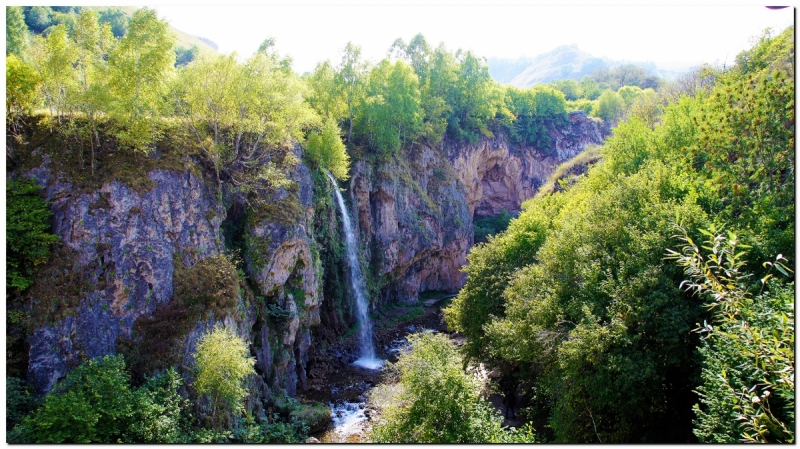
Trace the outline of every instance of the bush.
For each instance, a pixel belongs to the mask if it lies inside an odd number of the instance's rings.
[[[75,369],[46,396],[44,404],[32,415],[24,418],[20,431],[23,441],[29,443],[59,443],[122,442],[133,415],[133,395],[130,389],[128,376],[122,356],[107,356],[102,358],[91,360]]]
[[[280,416],[276,413],[269,422],[255,423],[252,417],[248,417],[244,425],[233,430],[231,434],[231,441],[238,443],[273,444],[291,444],[304,442],[308,436],[308,427],[304,421],[296,416],[292,416],[288,421],[284,421],[280,420]]]
[[[177,393],[183,381],[174,368],[159,376],[151,378],[138,390],[132,390],[123,356],[115,355],[90,360],[72,371],[47,394],[43,405],[32,414],[26,417],[9,435],[9,441],[23,443],[121,443],[172,443],[185,441],[189,418],[186,414],[188,402]],[[30,405],[29,399],[21,402],[19,384],[10,390],[8,401],[15,402],[14,410],[20,411],[22,404]]]
[[[325,429],[331,420],[331,409],[327,405],[317,402],[312,405],[301,405],[290,413],[290,418],[295,418],[308,426],[308,433],[313,433]]]
[[[474,233],[474,243],[486,242],[489,236],[498,234],[506,230],[513,216],[508,211],[503,210],[497,215],[489,217],[478,218],[473,221]]]
[[[49,221],[52,215],[46,203],[40,196],[40,189],[33,180],[26,179],[9,181],[6,188],[6,196],[7,202],[6,215],[6,265],[7,269],[6,280],[7,287],[23,290],[32,285],[34,268],[46,262],[50,254],[50,245],[57,241],[57,237],[49,232],[50,228]]]
[[[11,429],[23,419],[34,407],[36,403],[35,397],[31,394],[28,385],[24,380],[14,377],[6,377],[6,417],[7,429]]]
[[[307,154],[317,165],[320,168],[328,170],[333,176],[340,180],[346,180],[348,177],[349,165],[349,158],[344,144],[341,139],[339,128],[334,119],[329,119],[325,121],[321,133],[313,130],[308,137],[307,142]]]
[[[170,368],[164,374],[152,377],[140,388],[133,394],[133,416],[126,437],[125,441],[132,443],[180,443],[188,441],[188,429],[189,417],[187,413],[189,406],[189,401],[181,396],[178,392],[183,383],[183,379],[174,368]]]
[[[409,341],[413,347],[412,351],[401,355],[397,363],[390,366],[390,370],[399,377],[399,388],[386,408],[380,421],[373,429],[372,441],[382,443],[487,443],[505,441],[514,437],[501,427],[502,417],[480,396],[481,386],[479,380],[463,371],[463,360],[446,336],[422,333],[409,336]],[[528,442],[533,440],[517,435]]]
[[[218,326],[203,336],[198,344],[195,356],[196,362],[194,387],[198,394],[207,394],[211,402],[212,409],[211,416],[215,428],[219,428],[225,419],[235,414],[239,414],[243,409],[242,401],[248,393],[243,384],[244,377],[255,373],[254,367],[255,361],[252,357],[248,357],[249,351],[247,343],[227,328]]]
[[[706,324],[695,331],[706,335],[699,350],[703,358],[702,384],[698,389],[701,404],[693,406],[696,416],[694,433],[701,442],[718,443],[753,442],[794,442],[794,284],[784,285],[771,279],[772,275],[768,274],[753,288],[760,287],[759,293],[755,297],[748,291],[747,278],[751,276],[744,271],[745,264],[738,240],[734,234],[716,235],[713,228],[701,252],[684,231],[681,253],[671,251],[671,255],[690,277],[686,282],[686,288],[700,293],[709,300],[709,307],[716,310],[713,324]],[[774,263],[763,264],[787,275],[789,270],[783,265],[784,257],[778,256]]]

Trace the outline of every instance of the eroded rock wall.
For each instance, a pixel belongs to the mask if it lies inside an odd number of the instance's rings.
[[[108,182],[95,191],[81,192],[51,170],[46,156],[42,166],[18,175],[35,178],[44,189],[54,213],[54,232],[61,238],[60,258],[27,294],[37,320],[28,339],[28,377],[39,392],[46,392],[71,369],[86,359],[116,353],[122,340],[135,347],[142,337],[134,332],[136,323],[156,316],[174,301],[176,264],[189,269],[226,251],[226,223],[237,218],[235,193],[218,191],[214,182],[202,179],[201,170],[187,162],[185,170],[154,170],[147,174],[155,187],[141,193],[118,182]],[[461,270],[473,241],[473,217],[518,210],[523,201],[533,196],[557,165],[577,155],[586,145],[602,143],[603,133],[599,124],[581,113],[571,113],[569,127],[550,130],[551,148],[515,148],[502,136],[467,144],[444,143],[435,148],[418,146],[389,161],[353,163],[345,197],[354,219],[373,309],[389,303],[416,302],[420,292],[432,290],[455,292],[463,285],[466,276]],[[250,388],[263,400],[279,389],[292,396],[308,387],[309,356],[318,340],[335,338],[355,323],[342,271],[344,266],[322,267],[320,253],[330,265],[338,264],[335,231],[338,211],[330,206],[317,210],[322,180],[315,186],[308,168],[300,163],[291,175],[298,188],[276,192],[270,203],[291,202],[300,211],[289,219],[265,215],[248,215],[242,232],[243,268],[250,283],[221,316],[212,313],[192,321],[179,342],[179,363],[188,377],[197,343],[203,334],[219,324],[230,328],[250,342],[258,374]],[[69,284],[71,300],[52,295],[66,284],[52,281],[62,273],[67,278],[78,272],[78,281]],[[338,280],[325,279],[325,275],[336,275]],[[326,241],[316,234],[327,232]]]
[[[45,164],[23,175],[34,178],[43,187],[54,214],[54,230],[69,255],[63,270],[81,274],[91,282],[83,282],[70,308],[44,306],[41,300],[49,278],[36,279],[39,287],[27,292],[34,314],[40,318],[29,338],[28,378],[39,392],[46,392],[71,369],[86,359],[117,353],[119,340],[132,340],[134,347],[140,336],[132,332],[137,319],[150,317],[173,300],[177,262],[189,268],[226,250],[220,226],[227,216],[223,196],[191,170],[183,172],[155,170],[147,174],[156,186],[142,195],[115,180],[90,193],[76,193],[69,182],[52,173],[45,158]],[[293,195],[303,210],[303,216],[291,223],[274,222],[267,218],[251,223],[245,231],[244,240],[258,247],[246,250],[244,267],[257,289],[256,295],[241,293],[224,316],[209,315],[192,323],[179,345],[182,367],[193,367],[197,342],[204,333],[218,325],[229,327],[251,343],[260,375],[255,386],[262,396],[268,396],[270,389],[282,389],[292,396],[305,384],[305,365],[311,340],[311,328],[320,324],[317,267],[311,249],[312,241],[306,230],[314,211],[311,198],[312,184],[308,169],[300,164],[292,175],[299,187],[295,193],[278,192],[277,197]],[[271,319],[266,311],[270,305],[281,313],[281,319]]]
[[[556,167],[578,155],[589,144],[601,144],[606,132],[602,123],[587,116],[581,111],[575,111],[569,114],[570,124],[566,127],[553,128],[549,129],[551,144],[548,148],[516,147],[510,144],[505,136],[501,135],[491,139],[482,139],[474,145],[464,144],[447,146],[447,155],[465,188],[470,215],[485,216],[498,215],[502,210],[518,211],[523,201],[534,196]]]
[[[412,154],[406,165],[395,162],[371,166],[362,161],[354,164],[348,193],[357,215],[360,240],[371,266],[371,273],[378,285],[379,293],[378,301],[373,300],[373,306],[393,302],[415,302],[419,292],[429,290],[455,291],[462,286],[465,278],[460,269],[466,262],[467,249],[472,245],[472,227],[463,188],[445,160],[431,148],[422,148],[418,153]]]
[[[503,210],[518,211],[522,202],[534,196],[557,166],[579,154],[588,144],[601,144],[605,133],[602,123],[578,111],[569,114],[570,125],[549,130],[552,144],[547,148],[515,147],[502,135],[492,138],[483,138],[474,144],[445,142],[437,148],[423,147],[394,158],[392,162],[371,163],[360,161],[354,164],[348,190],[351,207],[355,212],[361,245],[379,286],[379,300],[373,299],[373,308],[387,302],[414,302],[420,292],[428,290],[458,291],[466,279],[460,268],[466,263],[466,256],[473,243],[472,217],[497,215]]]

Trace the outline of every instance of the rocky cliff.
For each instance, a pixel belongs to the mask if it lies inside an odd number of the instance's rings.
[[[226,325],[250,342],[260,375],[253,387],[266,400],[273,391],[284,391],[291,396],[306,383],[305,364],[311,341],[311,328],[320,324],[319,261],[314,259],[311,249],[313,242],[306,230],[313,216],[312,183],[308,169],[302,163],[292,173],[297,189],[276,192],[274,201],[291,200],[299,204],[302,212],[294,221],[277,220],[267,215],[235,216],[236,195],[222,194],[194,171],[154,170],[146,173],[153,186],[143,194],[117,181],[106,182],[97,190],[82,194],[65,178],[50,168],[49,157],[44,156],[42,165],[23,174],[43,186],[54,215],[53,231],[61,242],[54,258],[39,272],[35,287],[26,292],[33,324],[29,342],[28,378],[39,392],[45,392],[82,360],[123,351],[134,369],[149,374],[171,364],[191,368],[198,338],[214,325]],[[245,253],[237,275],[236,259],[227,255],[226,241],[222,226],[233,219],[238,220]],[[218,291],[230,297],[219,298]]]
[[[358,226],[366,261],[370,263],[378,297],[373,299],[374,304],[416,301],[419,293],[427,290],[456,291],[463,285],[464,275],[460,269],[466,262],[466,256],[473,242],[472,219],[476,217],[497,215],[503,210],[518,212],[523,201],[533,197],[559,164],[576,156],[588,145],[601,143],[607,132],[600,121],[587,117],[581,110],[569,114],[569,126],[549,129],[551,145],[546,148],[517,147],[511,144],[504,135],[482,139],[474,144],[446,142],[435,148],[423,146],[388,162],[372,163],[361,161],[354,164],[348,191]]]
[[[145,376],[169,366],[180,366],[189,378],[198,337],[218,324],[230,327],[250,342],[259,375],[251,387],[253,394],[247,407],[263,407],[275,393],[294,395],[308,386],[315,347],[346,332],[354,323],[351,295],[345,281],[340,218],[331,201],[331,187],[325,178],[300,163],[291,174],[295,186],[275,192],[256,213],[238,193],[216,186],[208,170],[184,155],[166,168],[141,170],[140,181],[111,177],[91,188],[77,188],[66,172],[51,160],[57,153],[40,154],[36,163],[14,169],[8,176],[30,177],[43,187],[54,214],[53,232],[61,239],[49,263],[37,271],[36,285],[23,294],[31,317],[26,349],[28,378],[39,392],[47,392],[59,378],[87,358],[122,352],[135,372]],[[602,142],[601,126],[581,113],[571,113],[569,127],[550,130],[551,148],[514,148],[503,135],[469,144],[446,142],[436,147],[416,146],[388,159],[364,159],[353,163],[350,180],[344,187],[358,233],[372,308],[399,302],[414,302],[423,291],[457,291],[466,280],[460,269],[473,242],[472,217],[518,210],[523,200],[532,197],[558,164],[578,154],[587,145]],[[169,158],[169,152],[159,150],[153,158]]]
[[[518,211],[523,201],[534,196],[557,166],[576,156],[588,145],[601,143],[606,132],[601,122],[591,118],[581,111],[575,111],[569,114],[570,123],[567,127],[549,129],[551,146],[547,148],[513,147],[503,135],[490,139],[483,139],[474,145],[452,145],[447,147],[447,156],[465,187],[470,216],[491,216],[499,213],[503,210]]]

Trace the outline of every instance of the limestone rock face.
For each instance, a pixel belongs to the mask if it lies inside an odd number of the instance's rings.
[[[95,280],[80,293],[76,306],[64,313],[49,316],[30,336],[28,375],[38,392],[48,392],[57,380],[85,359],[116,353],[118,339],[137,339],[132,330],[137,318],[152,316],[158,306],[166,306],[173,298],[173,277],[177,260],[190,267],[202,260],[225,251],[221,225],[226,218],[226,210],[215,189],[191,172],[153,171],[147,174],[156,186],[142,195],[118,182],[106,183],[96,192],[76,194],[67,180],[60,179],[49,170],[46,159],[42,166],[26,174],[43,186],[54,215],[54,231],[72,257],[65,269]],[[306,234],[307,222],[313,215],[311,178],[307,168],[299,164],[293,176],[299,187],[294,194],[305,214],[293,223],[278,223],[265,219],[245,230],[245,241],[269,243],[258,248],[258,257],[246,257],[244,266],[262,294],[254,301],[238,296],[236,308],[223,319],[212,316],[195,323],[182,342],[183,366],[193,367],[196,345],[202,335],[217,325],[229,327],[252,344],[263,385],[285,389],[293,396],[298,382],[305,383],[305,365],[310,344],[310,328],[320,324],[317,270],[311,251],[311,238]],[[278,325],[266,322],[258,311],[269,302],[287,312],[289,319]],[[279,191],[278,196],[291,194]],[[36,283],[48,283],[47,278]]]
[[[588,117],[580,110],[569,114],[569,126],[549,129],[552,144],[547,148],[514,147],[505,136],[481,139],[475,144],[445,142],[438,148],[423,147],[389,163],[369,164],[361,160],[354,164],[348,190],[349,199],[357,225],[362,249],[380,286],[380,299],[373,298],[373,306],[392,301],[413,302],[423,290],[457,291],[466,280],[460,268],[466,263],[466,256],[473,243],[473,216],[493,216],[504,210],[519,211],[522,202],[534,196],[558,165],[576,156],[589,144],[601,144],[605,133],[601,123]]]
[[[534,196],[558,165],[574,157],[588,145],[602,143],[606,131],[601,123],[587,116],[581,111],[575,111],[569,114],[570,126],[549,129],[551,144],[550,148],[538,149],[529,147],[513,148],[504,135],[489,139],[482,139],[474,145],[456,145],[447,148],[447,156],[465,187],[470,216],[486,216],[498,215],[502,210],[518,211],[523,201]]]
[[[379,298],[373,298],[373,305],[394,301],[415,302],[419,292],[429,290],[455,291],[463,285],[465,279],[459,268],[466,262],[467,251],[472,242],[471,217],[468,212],[463,188],[451,170],[446,172],[446,161],[429,148],[425,148],[417,154],[412,155],[411,168],[392,163],[373,167],[361,162],[354,164],[348,194],[356,212],[360,241],[380,286]]]
[[[184,171],[154,170],[147,174],[155,187],[142,194],[114,180],[91,192],[76,191],[67,179],[52,170],[46,156],[40,167],[16,175],[34,178],[44,189],[54,215],[54,232],[61,239],[60,261],[25,294],[38,319],[28,339],[28,378],[39,392],[45,392],[85,359],[116,353],[120,339],[137,343],[142,337],[133,332],[134,324],[153,316],[174,301],[176,263],[188,268],[223,253],[230,228],[241,230],[243,268],[253,288],[242,290],[224,317],[211,314],[192,323],[179,344],[180,365],[191,368],[196,345],[202,335],[219,324],[228,327],[250,342],[258,374],[250,388],[263,400],[279,389],[292,396],[309,386],[309,353],[314,351],[316,334],[330,340],[343,333],[355,322],[341,275],[336,282],[337,291],[325,277],[320,254],[332,259],[337,252],[320,244],[320,223],[336,223],[338,211],[325,205],[318,212],[311,172],[300,163],[291,175],[297,187],[275,193],[269,202],[292,204],[292,213],[282,217],[248,214],[234,192],[219,192],[213,182],[204,181],[189,161]],[[361,258],[373,308],[392,302],[416,302],[420,292],[433,290],[455,292],[466,282],[461,270],[473,241],[473,217],[518,210],[523,201],[533,196],[557,165],[577,155],[586,145],[601,143],[605,133],[599,124],[581,113],[570,113],[570,126],[550,130],[551,147],[542,149],[513,147],[505,137],[485,138],[473,144],[443,142],[435,147],[415,146],[390,162],[354,162],[349,181],[343,186],[357,232]],[[52,298],[46,293],[54,277],[65,275],[81,278],[70,298]]]
[[[140,316],[152,313],[158,304],[168,303],[173,293],[173,257],[179,252],[192,248],[198,259],[218,254],[222,249],[218,236],[223,212],[201,180],[188,173],[154,171],[148,174],[157,186],[142,196],[118,182],[106,183],[98,192],[74,195],[69,183],[54,179],[49,170],[43,169],[31,173],[40,185],[44,185],[54,214],[54,230],[65,247],[74,251],[73,271],[91,270],[91,276],[100,281],[83,294],[77,309],[61,320],[36,329],[30,338],[29,377],[39,391],[48,391],[55,382],[84,358],[91,358],[114,353],[117,337],[130,337],[133,323]]]

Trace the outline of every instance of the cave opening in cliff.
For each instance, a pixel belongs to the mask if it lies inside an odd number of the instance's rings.
[[[224,239],[225,247],[230,249],[239,250],[241,256],[244,252],[244,234],[247,215],[247,208],[244,202],[235,200],[226,212],[226,216],[219,227]]]

